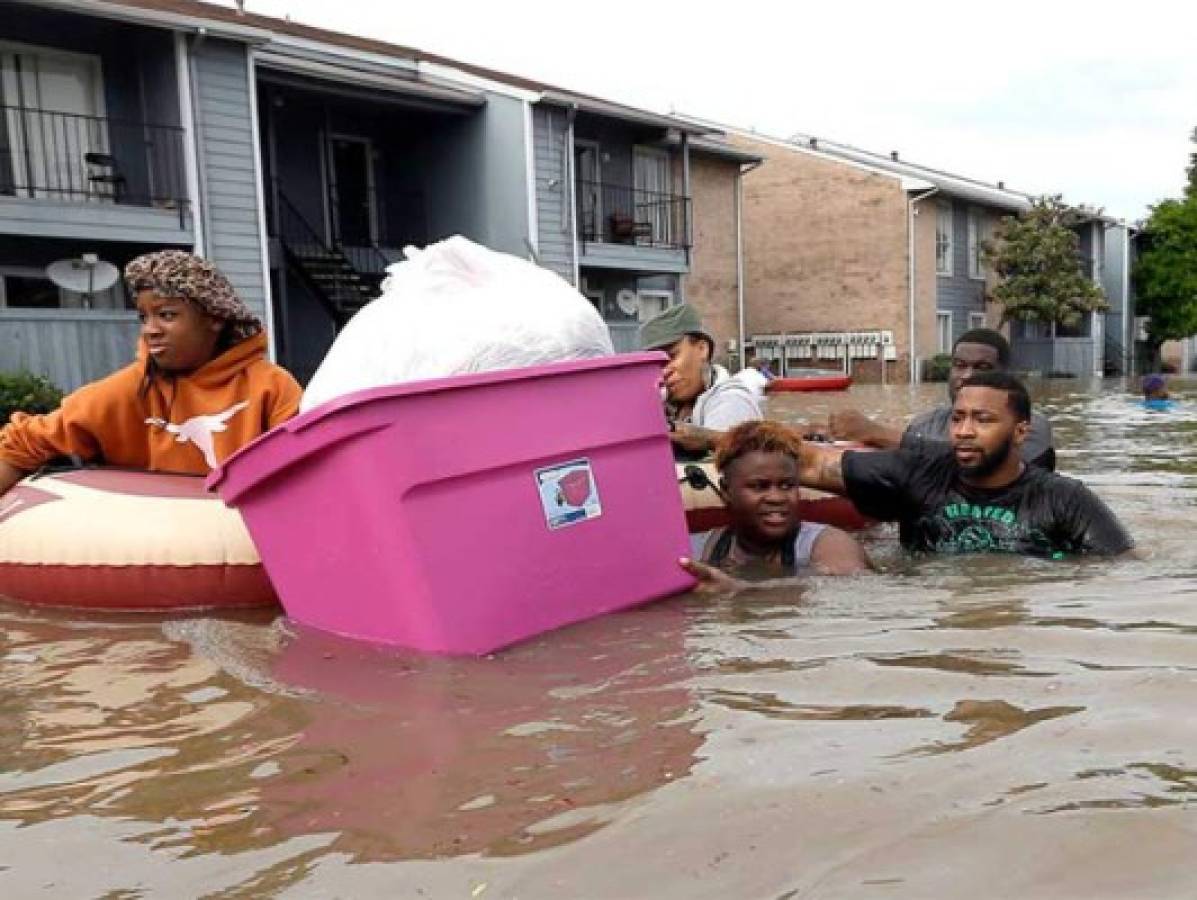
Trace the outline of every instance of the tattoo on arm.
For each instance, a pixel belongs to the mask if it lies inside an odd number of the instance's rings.
[[[843,450],[815,447],[807,443],[803,453],[805,457],[800,474],[800,482],[807,487],[841,494],[846,490],[843,479],[841,460],[842,460]]]
[[[821,489],[843,494],[845,488],[842,470],[842,454],[836,453],[822,454],[819,464],[819,480]]]

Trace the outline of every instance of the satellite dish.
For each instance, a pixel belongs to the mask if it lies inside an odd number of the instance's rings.
[[[638,294],[632,289],[625,288],[618,291],[616,298],[616,303],[620,310],[629,316],[636,315],[639,310]]]
[[[54,284],[63,289],[84,295],[85,306],[90,307],[93,293],[107,290],[115,284],[120,276],[120,272],[113,264],[100,260],[96,254],[85,253],[81,257],[59,260],[50,264],[46,269],[47,275]]]

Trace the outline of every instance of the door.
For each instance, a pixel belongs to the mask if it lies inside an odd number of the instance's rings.
[[[101,66],[97,57],[0,42],[0,105],[4,106],[0,128],[0,191],[18,196],[63,199],[111,199],[120,175],[116,161],[111,158],[103,107]],[[88,155],[100,161],[89,165]]]
[[[334,243],[351,246],[371,246],[376,243],[377,229],[377,213],[375,199],[372,144],[367,138],[339,135],[333,135],[331,143],[331,179],[330,187]]]
[[[574,151],[577,215],[577,224],[580,240],[593,242],[603,240],[602,219],[601,168],[598,145],[592,142],[576,141]]]
[[[633,175],[635,195],[635,214],[638,242],[666,246],[673,245],[672,187],[671,158],[667,151],[654,148],[635,147],[633,154]]]

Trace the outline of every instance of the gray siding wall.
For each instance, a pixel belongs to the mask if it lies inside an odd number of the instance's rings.
[[[952,341],[957,340],[968,328],[969,313],[983,313],[987,310],[984,301],[985,281],[969,277],[968,242],[968,218],[971,204],[957,200],[945,201],[950,202],[953,212],[953,255],[951,275],[937,275],[937,312],[952,312]],[[991,229],[998,217],[992,211],[981,208],[984,219]]]
[[[34,310],[7,309],[0,312],[0,368],[11,371],[26,370],[45,376],[65,391],[71,391],[130,363],[134,357],[138,328],[136,313],[120,311]]]
[[[539,254],[542,264],[572,283],[574,279],[575,249],[570,201],[572,193],[568,179],[570,147],[567,117],[564,110],[541,105],[534,108],[534,138],[536,191],[538,222]]]
[[[445,133],[438,154],[429,159],[428,196],[432,200],[427,211],[430,239],[435,240],[455,234],[461,234],[492,249],[528,258],[527,241],[530,235],[525,136],[524,102],[520,100],[496,94],[487,94],[487,104],[474,115],[454,123]]]
[[[1092,339],[1085,337],[1055,337],[1057,338],[1025,339],[1017,340],[1012,344],[1013,366],[1016,371],[1032,371],[1044,374],[1068,374],[1080,377],[1086,377],[1093,374],[1095,365],[1095,347]]]
[[[267,291],[264,279],[254,155],[255,143],[252,129],[249,61],[245,45],[208,38],[193,49],[196,89],[195,101],[205,227],[206,255],[225,273],[244,301],[259,317],[266,318]]]

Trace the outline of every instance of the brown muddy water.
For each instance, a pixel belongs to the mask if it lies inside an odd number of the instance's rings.
[[[0,608],[0,896],[7,898],[271,897],[630,898],[1193,897],[1197,799],[1197,383],[1176,392],[1186,403],[1171,413],[1138,408],[1120,383],[1059,382],[1036,387],[1057,428],[1062,470],[1085,478],[1118,511],[1152,559],[1120,562],[1051,562],[998,558],[908,560],[886,530],[869,539],[885,574],[857,579],[813,579],[799,586],[710,603],[688,596],[566,629],[484,660],[440,659],[374,649],[296,629],[270,614],[227,619],[100,618]],[[942,385],[917,389],[860,387],[845,396],[782,397],[772,413],[799,420],[845,400],[895,419],[941,398]]]

